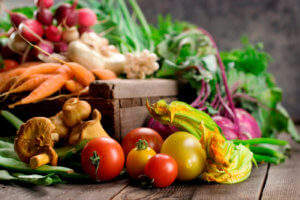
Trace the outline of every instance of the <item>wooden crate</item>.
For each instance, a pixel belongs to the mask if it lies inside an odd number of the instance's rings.
[[[169,102],[175,99],[178,93],[178,89],[177,82],[173,80],[159,79],[149,79],[147,80],[121,80],[99,81],[93,82],[90,86],[89,97],[81,97],[81,99],[87,100],[93,107],[99,109],[102,115],[102,119],[101,122],[107,132],[113,137],[118,140],[122,139],[126,133],[135,128],[144,126],[149,115],[145,105],[148,98],[149,103],[153,103],[160,99],[165,99]],[[18,106],[10,110],[24,121],[35,116],[44,116],[48,117],[53,115],[60,111],[64,102],[66,101],[66,98],[61,98],[54,100],[45,100],[38,103]]]

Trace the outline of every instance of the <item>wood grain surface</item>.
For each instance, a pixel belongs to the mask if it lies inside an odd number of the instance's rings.
[[[291,142],[292,149],[291,156],[285,163],[277,166],[271,165],[260,165],[259,168],[253,168],[251,175],[247,180],[241,183],[232,185],[212,184],[205,183],[200,180],[196,180],[187,183],[181,182],[177,182],[168,188],[160,189],[151,189],[145,190],[136,185],[131,183],[125,178],[101,184],[91,184],[81,183],[43,187],[37,187],[21,185],[0,183],[0,200],[7,200],[17,199],[24,200],[46,199],[65,200],[91,200],[109,199],[118,200],[128,200],[180,199],[184,200],[191,199],[196,200],[205,199],[228,199],[232,200],[239,199],[254,199],[289,200],[300,199],[300,187],[299,183],[300,177],[300,146],[292,141],[289,137],[283,135],[282,139],[286,139]],[[298,130],[300,130],[300,126],[297,126]]]

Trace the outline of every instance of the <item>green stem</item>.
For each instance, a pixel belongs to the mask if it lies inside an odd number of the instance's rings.
[[[5,110],[1,110],[0,113],[1,116],[3,117],[18,130],[20,127],[24,122],[14,115],[8,111]]]
[[[279,164],[281,162],[279,158],[267,156],[263,155],[255,154],[253,156],[256,161],[260,163],[263,162],[275,164]]]
[[[250,145],[257,144],[271,144],[276,145],[283,146],[288,144],[288,142],[284,140],[281,140],[273,138],[253,138],[255,139],[243,140],[231,140],[236,144]]]
[[[250,146],[249,149],[255,154],[264,155],[268,156],[275,157],[283,161],[285,160],[285,155],[282,154],[282,153],[275,151],[272,149],[264,147],[254,146]]]

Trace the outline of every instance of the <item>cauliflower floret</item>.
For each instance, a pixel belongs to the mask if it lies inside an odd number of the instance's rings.
[[[155,71],[159,69],[159,66],[157,62],[158,58],[156,54],[152,53],[147,50],[143,50],[142,52],[129,53],[125,54],[126,60],[125,67],[124,65],[124,70],[126,74],[128,79],[143,79],[147,76],[145,75],[150,75],[154,73]]]

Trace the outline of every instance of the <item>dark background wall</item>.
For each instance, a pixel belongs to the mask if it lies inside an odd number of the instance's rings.
[[[241,47],[240,37],[244,35],[248,36],[251,42],[263,42],[267,51],[271,54],[274,59],[269,69],[275,76],[278,84],[283,90],[283,103],[295,120],[300,121],[300,107],[297,102],[300,102],[300,89],[298,81],[300,78],[300,0],[138,0],[141,7],[150,23],[156,23],[156,16],[159,14],[171,14],[175,20],[185,20],[196,24],[208,30],[215,38],[220,49],[227,50],[233,48]],[[11,7],[19,6],[33,2],[33,0],[4,0],[5,4]]]

